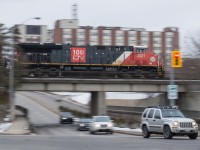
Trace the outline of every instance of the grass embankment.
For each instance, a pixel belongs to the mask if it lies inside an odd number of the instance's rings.
[[[8,97],[8,93],[0,93],[0,122],[4,116],[5,118],[6,112],[7,114],[7,109],[9,102]]]
[[[0,93],[0,105],[7,105],[9,102],[8,97],[8,93]]]

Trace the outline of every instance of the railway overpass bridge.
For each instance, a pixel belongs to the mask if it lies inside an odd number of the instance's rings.
[[[163,80],[131,79],[88,79],[66,78],[25,78],[21,81],[21,85],[16,88],[15,91],[38,91],[61,92],[91,92],[91,113],[94,115],[103,115],[107,113],[106,109],[105,98],[105,92],[132,92],[153,93],[164,93],[164,100],[161,100],[159,104],[164,105],[162,104],[169,105],[167,97],[167,87],[171,81],[167,80]],[[176,104],[183,108],[187,110],[195,110],[199,111],[200,105],[200,80],[174,80],[175,84],[179,86],[178,87],[179,98],[180,99],[176,100]]]

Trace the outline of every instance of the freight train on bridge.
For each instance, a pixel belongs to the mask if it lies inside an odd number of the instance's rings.
[[[146,46],[141,45],[139,46],[97,46],[99,45],[91,46],[90,45],[84,46],[74,46],[70,44],[62,44],[46,43],[42,44],[36,43],[20,43],[19,46],[21,50],[19,54],[20,58],[20,63],[23,65],[25,76],[38,77],[74,77],[81,76],[79,77],[88,76],[102,77],[135,78],[164,78],[165,70],[164,72],[163,61],[159,59],[158,55],[153,52]]]

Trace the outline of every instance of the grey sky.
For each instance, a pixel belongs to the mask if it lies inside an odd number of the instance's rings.
[[[4,24],[9,27],[15,24],[20,24],[28,18],[35,17],[41,17],[43,20],[30,20],[25,23],[28,24],[39,24],[48,25],[50,29],[54,27],[55,20],[72,18],[72,4],[76,3],[78,6],[78,13],[79,25],[83,26],[87,25],[94,26],[101,26],[99,25],[110,26],[135,27],[144,28],[149,31],[161,31],[164,27],[173,26],[179,27],[180,31],[181,37],[192,29],[192,30],[200,28],[200,21],[199,17],[200,11],[200,0],[1,0],[0,5],[0,22]]]

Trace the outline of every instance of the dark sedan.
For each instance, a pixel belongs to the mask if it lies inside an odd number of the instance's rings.
[[[73,122],[73,117],[74,117],[71,112],[61,112],[60,115],[60,123],[62,124],[63,123],[67,123],[72,124]]]
[[[80,118],[80,119],[77,125],[77,130],[81,131],[84,130],[89,130],[90,125],[91,121],[91,119],[89,118]]]

